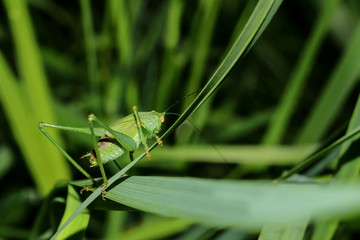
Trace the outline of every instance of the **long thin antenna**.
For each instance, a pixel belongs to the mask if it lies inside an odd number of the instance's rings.
[[[200,129],[196,127],[194,123],[188,119],[187,119],[184,121],[188,121],[196,131],[198,131],[199,134],[214,148],[223,160],[225,163],[229,163],[228,162],[225,158],[224,156],[216,146],[216,145],[211,142],[207,137]],[[169,112],[165,112],[165,114],[171,115],[175,115],[179,116],[181,114]]]
[[[180,99],[179,99],[164,111],[167,112],[172,108],[178,104],[183,101],[190,96],[194,95],[195,94],[200,92],[202,90],[200,89],[196,91],[187,95],[186,95]]]

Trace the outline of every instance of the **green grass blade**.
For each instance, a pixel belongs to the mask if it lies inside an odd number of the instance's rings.
[[[114,236],[118,235],[119,232],[126,226],[127,216],[127,212],[125,211],[109,211],[108,213],[107,211],[107,216],[105,229],[103,230],[104,236],[106,236],[105,240],[110,240],[114,239]]]
[[[7,67],[3,58],[2,68],[4,69],[7,80],[2,79],[2,85],[11,87],[17,97],[19,112],[23,111],[24,118],[17,120],[13,119],[21,116],[11,116],[10,111],[16,111],[16,109],[8,109],[10,122],[17,126],[12,127],[15,136],[19,134],[18,141],[20,148],[27,148],[22,152],[27,160],[27,165],[31,170],[32,176],[36,181],[40,191],[43,195],[49,192],[55,182],[61,179],[70,178],[64,160],[61,154],[53,149],[50,142],[43,137],[40,131],[34,132],[28,129],[36,129],[38,122],[43,121],[55,123],[52,108],[52,101],[41,60],[39,49],[36,42],[35,37],[27,7],[26,1],[22,0],[5,0],[5,6],[8,13],[12,32],[16,50],[20,76],[23,81],[19,81],[19,87]],[[51,131],[51,135],[60,143],[60,138],[56,131]],[[9,94],[5,88],[4,98]],[[9,108],[14,108],[15,106],[8,105]],[[21,131],[27,132],[24,136]],[[25,138],[20,140],[20,136]],[[13,123],[14,120],[19,123]]]
[[[164,40],[163,39],[165,51],[162,62],[161,69],[161,74],[158,85],[157,94],[155,105],[158,109],[164,110],[169,104],[169,100],[172,93],[171,89],[177,83],[180,76],[180,72],[183,67],[184,63],[182,55],[183,53],[178,50],[179,46],[181,27],[181,22],[184,10],[184,1],[178,0],[173,0],[168,3]]]
[[[95,112],[100,111],[99,87],[100,87],[98,73],[97,59],[96,48],[96,43],[95,36],[93,28],[92,19],[91,6],[91,2],[86,0],[80,0],[80,4],[81,10],[83,31],[84,39],[87,64],[87,70],[90,89],[90,93],[87,101],[93,101],[94,103],[90,105],[93,106]]]
[[[244,11],[243,16],[241,16],[237,25],[233,39],[236,35],[236,40],[228,54],[225,58],[222,64],[225,62],[231,51],[235,50],[234,52],[240,50],[233,47],[237,44],[242,44],[246,47],[241,54],[242,57],[250,50],[267,26],[281,4],[283,0],[278,0],[276,1],[269,1],[266,3],[260,1],[256,3],[256,7],[254,10],[253,7],[254,3],[248,3]],[[210,107],[211,103],[209,101],[203,108],[201,112],[198,112],[194,119],[197,125],[201,128],[202,126],[209,117]],[[260,21],[258,20],[259,25],[255,28],[248,26],[249,20],[246,25],[245,22],[244,17],[260,17],[263,13],[265,18]],[[187,142],[190,135],[190,131],[187,132],[183,131],[180,140],[182,142]],[[245,42],[239,42],[239,36],[245,36],[248,34],[254,34],[250,39],[247,43],[244,37]],[[228,62],[222,66],[226,69]],[[249,10],[253,10],[252,15],[249,14]],[[257,23],[254,20],[253,23]],[[235,40],[231,40],[232,43]],[[213,80],[217,79],[215,77]],[[266,8],[269,7],[269,9]]]
[[[187,87],[186,89],[186,93],[190,93],[198,90],[201,86],[201,82],[208,57],[210,48],[210,45],[214,30],[216,21],[221,5],[220,6],[221,1],[213,0],[207,0],[203,1],[200,1],[200,10],[203,15],[198,27],[197,38],[194,44],[194,51],[192,52],[191,63],[191,67],[190,74]]]
[[[282,3],[282,0],[275,0],[272,5],[270,9],[267,14],[266,19],[265,17],[264,21],[254,37],[248,47],[244,53],[244,55],[248,52],[257,41],[257,40],[261,35],[266,28],[267,26],[270,22],[275,14]],[[252,3],[247,3],[251,6],[246,6],[244,14],[247,15],[248,13],[247,11],[252,8]],[[200,120],[202,117],[202,122],[205,122],[205,119],[209,117],[206,116],[206,113],[202,114],[198,114],[200,115]],[[242,21],[244,20],[240,19],[237,27],[240,29],[242,28],[241,26],[243,25]]]
[[[83,210],[85,210],[87,206],[95,200],[101,193],[101,187],[99,187],[79,206],[65,222],[61,225],[60,226],[56,232],[52,237],[51,240],[56,239],[58,235],[62,233],[62,232],[75,218],[81,214]]]
[[[239,227],[247,230],[261,228],[264,223],[277,223],[282,224],[306,218],[310,215],[314,217],[327,216],[346,216],[360,212],[358,205],[360,194],[358,185],[351,187],[329,187],[319,185],[273,184],[265,182],[249,181],[229,181],[203,180],[192,178],[152,177],[130,177],[108,190],[107,198],[140,210],[166,216],[189,220],[217,227]]]
[[[132,70],[133,56],[133,38],[132,25],[127,2],[123,0],[111,0],[110,3],[111,10],[111,14],[114,24],[116,31],[116,39],[118,55],[121,73],[119,81],[121,81],[121,86],[126,89],[123,93],[126,93],[125,98],[128,109],[135,105],[139,105],[139,92],[137,87],[135,81]]]
[[[314,163],[319,159],[329,153],[329,152],[337,147],[350,139],[352,139],[357,135],[360,133],[360,127],[356,128],[337,140],[318,152],[305,159],[300,163],[296,166],[288,171],[283,175],[276,180],[284,180],[289,177],[296,173],[297,173],[303,170]]]
[[[360,126],[360,96],[359,94],[356,105],[353,112],[349,125],[347,131],[348,133],[353,130]],[[342,145],[341,153],[343,154],[349,147],[351,142],[347,142]],[[358,138],[360,137],[359,135],[354,138]]]
[[[25,97],[28,98],[31,109],[35,114],[36,121],[54,122],[54,118],[52,112],[52,104],[50,92],[43,67],[39,50],[36,42],[33,28],[31,24],[31,20],[27,8],[26,1],[22,0],[5,0],[5,5],[8,13],[16,49],[17,57],[17,63],[19,64],[20,76],[24,81],[23,83],[25,87]],[[55,162],[58,159],[54,159]]]
[[[306,220],[297,221],[293,223],[287,224],[286,227],[280,225],[272,224],[268,224],[263,227],[262,230],[258,239],[261,240],[275,240],[273,239],[280,240],[303,240],[308,221],[308,219],[304,219]]]
[[[1,52],[0,53],[0,99],[7,118],[18,145],[23,155],[27,166],[36,185],[39,192],[44,195],[51,190],[55,182],[62,179],[67,179],[70,177],[65,170],[63,165],[58,165],[62,162],[51,161],[43,155],[43,153],[45,146],[52,149],[51,145],[45,144],[44,137],[38,129],[32,114],[27,107],[26,101],[19,88],[19,85],[10,70]]]
[[[201,17],[198,24],[199,25],[196,29],[196,33],[193,45],[193,50],[190,57],[190,62],[191,66],[189,79],[186,88],[186,93],[198,91],[204,78],[204,74],[206,69],[206,64],[208,60],[208,56],[210,52],[210,46],[214,31],[217,18],[221,9],[221,1],[213,0],[210,1],[206,0],[204,1],[200,1],[198,12],[200,12]],[[203,107],[202,111],[197,113],[193,115],[193,119],[197,126],[201,129],[204,122],[197,119],[207,119],[208,113],[211,105],[209,100]],[[180,137],[177,139],[179,143],[187,143],[189,140],[193,129],[189,128],[183,130]],[[183,106],[187,106],[188,102],[184,100]]]
[[[1,239],[25,239],[29,236],[29,232],[30,231],[19,228],[10,226],[6,226],[0,225],[0,235]]]
[[[14,165],[14,160],[13,151],[12,153],[8,146],[4,145],[2,146],[0,146],[0,160],[1,158],[0,165],[0,182],[5,175],[9,172],[12,167],[13,163]],[[0,97],[1,100],[1,96]],[[1,88],[1,85],[0,87]],[[1,92],[1,90],[0,91]],[[1,93],[0,94],[1,95]]]
[[[264,137],[264,143],[271,144],[276,144],[281,142],[284,134],[286,131],[289,122],[301,93],[314,62],[322,41],[332,20],[333,13],[336,9],[339,0],[332,0],[326,2],[310,36],[307,42],[304,50],[293,72],[280,102],[276,110],[267,132]]]
[[[247,51],[253,42],[260,32],[266,27],[265,20],[272,17],[274,15],[268,15],[274,5],[274,1],[266,1],[260,0],[258,3],[246,25],[231,49],[210,79],[196,98],[188,107],[172,126],[169,128],[163,136],[165,138],[173,132],[185,119],[205,102],[210,96],[219,86],[223,81],[234,65],[243,54],[243,53]]]
[[[258,6],[262,3],[261,2],[260,0],[257,6],[262,8],[262,14],[265,14],[266,12],[266,16],[261,26],[256,33],[255,37],[254,38],[247,49],[247,51],[249,51],[263,32],[267,27],[270,22],[276,13],[278,9],[282,3],[283,0],[276,0],[272,1],[268,1],[267,4],[271,4],[270,10],[269,8],[267,11],[267,5]]]
[[[243,165],[258,165],[262,166],[275,165],[291,165],[297,163],[313,152],[318,147],[314,145],[292,146],[273,146],[251,145],[217,145],[215,150],[213,146],[201,145],[192,146],[184,145],[178,145],[180,146],[158,148],[152,151],[152,155],[156,161],[151,164],[154,165],[162,165],[170,159],[174,162],[188,161],[203,162],[224,163],[225,160],[228,163],[235,163]],[[139,164],[146,165],[146,162]]]
[[[343,55],[331,76],[326,87],[317,102],[303,128],[298,138],[299,143],[319,141],[335,118],[337,113],[340,111],[343,104],[347,98],[349,93],[357,82],[360,75],[360,21],[356,27]]]
[[[90,216],[89,212],[86,208],[65,230],[61,232],[57,238],[58,239],[69,239],[69,237],[79,239],[83,238],[84,234],[89,222]],[[77,192],[76,191],[70,184],[68,187],[68,194],[66,202],[66,207],[60,225],[62,225],[71,215],[82,203]]]
[[[245,26],[252,13],[254,9],[257,4],[257,1],[248,1],[245,6],[244,9],[239,17],[239,18],[234,29],[233,34],[230,41],[231,44],[228,45],[228,48],[226,52],[228,52],[234,43]]]
[[[111,15],[113,19],[116,29],[116,35],[118,55],[120,60],[120,64],[129,67],[132,61],[133,45],[131,39],[132,34],[131,33],[131,23],[129,14],[126,2],[123,0],[111,0]]]
[[[67,219],[63,225],[61,225],[54,235],[53,235],[51,239],[55,239],[76,217],[98,197],[99,197],[102,192],[102,186],[101,186],[96,189],[93,192],[79,207],[76,211],[74,211],[72,215]],[[124,173],[125,173],[130,169],[137,163],[145,156],[145,153],[144,153],[134,160],[108,180],[108,184],[109,186],[122,177]],[[84,185],[81,186],[87,186],[91,184],[91,182],[85,181],[84,180]],[[156,143],[149,148],[149,150],[153,149],[156,145]]]
[[[342,166],[341,167],[333,181],[333,184],[346,183],[350,183],[357,179],[359,175],[360,163],[360,157],[352,159]],[[315,231],[314,235],[316,239],[328,239],[328,240],[332,239],[335,232],[337,228],[339,223],[339,219],[335,219],[331,220],[323,221],[317,223],[315,226]],[[360,94],[355,107],[353,113],[347,132],[349,132],[355,129],[360,126]],[[359,134],[350,141],[346,142],[342,144],[339,156],[340,157],[348,150],[350,146],[353,141],[359,138]]]
[[[173,235],[183,231],[190,227],[190,223],[186,221],[177,219],[157,220],[148,222],[137,227],[135,227],[125,232],[109,237],[109,239],[124,239],[129,240],[150,239],[163,239],[171,237]]]

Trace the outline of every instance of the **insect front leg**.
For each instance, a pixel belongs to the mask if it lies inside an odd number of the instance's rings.
[[[133,112],[136,123],[138,130],[141,143],[143,144],[145,149],[146,155],[150,162],[150,158],[151,156],[149,152],[149,148],[147,144],[147,138],[143,131],[143,127],[144,125],[141,121],[138,113],[137,110],[136,106],[133,107]]]
[[[158,144],[162,147],[163,145],[163,141],[150,129],[142,122],[140,124],[142,128],[143,132],[144,136],[145,134],[145,132],[148,136],[155,137],[156,139]]]
[[[105,191],[108,185],[108,182],[103,165],[101,158],[100,152],[98,146],[98,140],[95,134],[94,128],[93,125],[93,121],[95,121],[96,117],[94,114],[90,114],[88,117],[88,121],[91,133],[93,140],[94,150],[95,150],[97,162],[100,169],[101,174],[103,179],[102,195],[102,199],[105,200],[106,191]],[[86,190],[87,190],[87,188],[83,189]]]

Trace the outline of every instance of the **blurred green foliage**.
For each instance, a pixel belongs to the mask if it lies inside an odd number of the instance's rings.
[[[3,0],[0,5],[0,165],[1,192],[0,197],[0,238],[11,239],[42,236],[46,240],[58,226],[65,207],[67,189],[58,181],[82,178],[38,130],[37,125],[40,121],[78,127],[87,127],[87,115],[92,112],[108,124],[130,113],[135,104],[140,111],[162,111],[182,97],[203,87],[220,63],[252,13],[257,1],[217,0],[172,0],[168,1],[122,0],[92,1]],[[189,176],[201,178],[274,179],[304,158],[320,145],[324,146],[358,127],[359,103],[357,106],[360,74],[360,2],[356,0],[284,1],[268,27],[242,61],[236,64],[224,83],[207,102],[189,119],[202,133],[195,131],[191,123],[185,121],[172,136],[165,141],[165,148],[154,151],[152,164],[142,163],[129,171],[128,175]],[[124,236],[128,239],[138,239],[151,233],[160,238],[197,239],[256,239],[259,235],[233,230],[220,230],[181,220],[172,220],[148,213],[138,212],[92,211],[86,235],[90,238],[108,238]],[[297,177],[314,180],[348,182],[358,178],[359,162],[355,148],[349,142],[303,171]],[[314,234],[320,239],[351,239],[358,234],[358,219],[318,222],[305,232],[307,224],[297,224],[296,229],[265,226],[261,237],[268,240],[274,230],[281,233],[298,232],[295,239],[308,238]],[[52,131],[51,133],[84,168],[88,170],[88,163],[79,157],[91,149],[91,137]],[[173,108],[171,112],[181,113],[189,104],[190,97]],[[168,115],[163,129],[167,129],[177,117]],[[117,171],[115,164],[107,164],[106,170],[110,175]],[[92,176],[99,176],[98,169],[92,169]],[[121,159],[120,165],[126,165],[129,159]],[[205,146],[213,143],[217,148]]]

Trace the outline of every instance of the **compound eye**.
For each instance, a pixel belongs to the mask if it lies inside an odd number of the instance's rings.
[[[160,120],[162,123],[165,121],[165,118],[162,116],[161,115]]]

